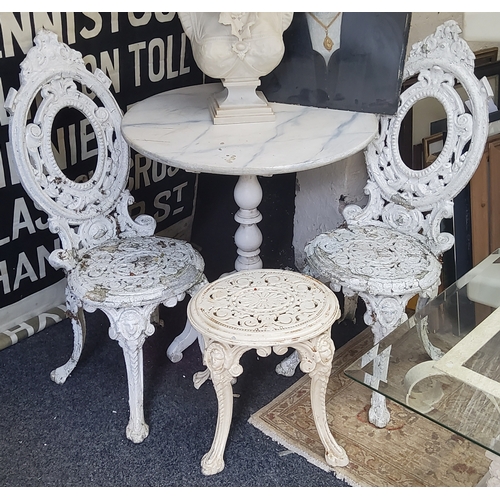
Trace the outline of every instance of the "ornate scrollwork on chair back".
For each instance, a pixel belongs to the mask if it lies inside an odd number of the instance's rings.
[[[453,199],[466,185],[474,173],[482,155],[488,132],[488,116],[487,97],[493,95],[487,79],[478,81],[474,74],[474,55],[467,44],[459,35],[461,30],[455,21],[447,21],[423,41],[413,45],[404,70],[404,81],[418,74],[417,82],[402,92],[396,116],[380,116],[380,131],[378,137],[367,147],[366,156],[369,179],[364,191],[369,195],[369,203],[364,209],[354,206],[347,206],[344,211],[344,216],[349,224],[371,224],[387,226],[420,239],[435,255],[439,255],[453,246],[454,240],[452,235],[440,232],[441,219],[453,216]],[[399,138],[402,122],[410,109],[419,101],[429,97],[437,99],[443,105],[447,119],[446,139],[442,151],[433,163],[422,170],[412,170],[402,160],[399,149]],[[468,97],[467,109],[455,87],[457,83],[461,84]]]
[[[128,147],[120,132],[122,113],[109,89],[111,81],[99,68],[93,74],[86,69],[81,53],[58,41],[55,33],[42,29],[34,39],[35,45],[31,48],[21,66],[19,90],[10,89],[5,105],[10,115],[11,124],[10,129],[12,148],[21,183],[38,207],[49,214],[49,228],[60,235],[63,249],[70,251],[80,248],[94,246],[133,228],[140,228],[139,234],[153,234],[155,224],[152,218],[135,222],[131,220],[126,208],[132,199],[126,188],[129,172],[129,156]],[[63,173],[54,155],[51,138],[55,117],[63,108],[73,108],[82,113],[92,127],[97,147],[97,158],[94,171],[90,179],[81,183],[71,180]],[[41,97],[33,121],[29,118],[32,106]],[[99,105],[88,95],[96,95]]]

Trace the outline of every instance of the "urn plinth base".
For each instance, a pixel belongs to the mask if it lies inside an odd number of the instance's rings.
[[[214,124],[229,124],[270,122],[275,121],[275,115],[264,94],[256,89],[260,84],[260,80],[256,79],[248,80],[230,80],[226,79],[222,81],[225,88],[220,92],[210,96],[208,102],[209,108]]]

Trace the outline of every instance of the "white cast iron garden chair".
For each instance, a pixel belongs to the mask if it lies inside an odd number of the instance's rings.
[[[365,151],[368,174],[365,192],[370,198],[366,206],[349,205],[344,210],[345,224],[337,229],[319,235],[306,245],[306,272],[329,284],[334,291],[342,290],[347,302],[360,296],[366,304],[365,323],[371,326],[375,345],[406,319],[405,308],[410,298],[419,295],[417,309],[437,294],[441,273],[441,255],[455,244],[453,235],[441,231],[441,220],[453,217],[453,200],[464,188],[476,170],[483,153],[488,133],[488,99],[492,92],[486,79],[479,81],[474,74],[474,55],[467,44],[459,35],[461,30],[455,21],[447,21],[421,42],[414,44],[404,69],[403,81],[418,74],[418,80],[401,94],[397,111],[394,116],[381,116],[378,135]],[[437,99],[445,109],[447,118],[447,133],[443,149],[436,160],[424,170],[413,170],[402,161],[398,144],[402,121],[415,103],[429,97]],[[369,421],[379,427],[386,426],[390,418],[383,395],[373,392]],[[278,373],[292,374],[297,363],[293,355],[277,366]],[[420,333],[431,357],[440,357],[440,351],[426,341],[425,331]],[[457,90],[458,82],[466,90],[468,102],[466,107]]]
[[[53,251],[49,260],[53,267],[64,269],[67,279],[66,297],[68,314],[74,331],[74,349],[69,361],[51,373],[52,380],[59,384],[64,383],[75,367],[81,355],[85,338],[85,322],[83,310],[90,312],[101,309],[110,320],[109,335],[123,348],[128,379],[130,418],[126,431],[127,437],[135,443],[143,442],[149,431],[143,413],[143,368],[142,347],[146,338],[155,332],[150,316],[160,304],[171,307],[206,282],[203,272],[204,263],[200,255],[186,242],[154,235],[156,224],[152,216],[140,215],[133,221],[127,209],[134,199],[126,188],[129,176],[129,149],[120,132],[122,113],[109,89],[111,81],[100,69],[93,74],[87,70],[80,53],[59,42],[55,34],[41,29],[21,66],[19,90],[10,89],[5,105],[10,115],[9,129],[13,155],[22,185],[37,207],[47,213],[50,231],[59,235],[62,247]],[[67,108],[78,110],[88,121],[92,127],[98,152],[93,174],[86,182],[76,182],[67,177],[56,161],[51,140],[56,114]]]

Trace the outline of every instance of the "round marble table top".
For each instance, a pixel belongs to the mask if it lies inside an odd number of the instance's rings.
[[[216,83],[181,88],[158,94],[135,104],[125,113],[122,123],[122,134],[131,147],[148,158],[191,172],[210,173],[233,175],[269,175],[307,170],[327,165],[348,157],[364,148],[373,138],[377,131],[378,121],[376,115],[285,104],[270,103],[277,119],[273,122],[236,124],[213,124],[208,105],[208,96],[222,89],[222,84]]]

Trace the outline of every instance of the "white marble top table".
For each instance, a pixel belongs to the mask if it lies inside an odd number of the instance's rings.
[[[287,104],[270,103],[276,118],[274,122],[231,124],[214,124],[209,109],[209,96],[222,90],[221,82],[175,89],[153,96],[135,104],[125,114],[122,121],[122,134],[132,148],[150,159],[191,172],[232,175],[240,176],[233,193],[239,209],[234,218],[240,225],[235,235],[238,256],[235,266],[236,270],[262,268],[262,262],[259,255],[262,236],[257,226],[263,217],[257,209],[262,199],[262,191],[256,175],[266,176],[307,170],[331,164],[350,156],[364,148],[373,138],[379,128],[376,115]]]
[[[208,105],[209,95],[222,90],[222,84],[216,83],[176,89],[153,96],[135,104],[125,113],[122,123],[122,134],[132,148],[150,159],[191,172],[240,176],[234,190],[234,197],[239,209],[234,218],[240,224],[234,236],[238,256],[235,263],[235,270],[263,268],[263,264],[259,254],[262,235],[257,225],[263,218],[257,208],[262,200],[262,190],[257,177],[307,170],[331,164],[348,157],[364,148],[373,138],[378,128],[378,121],[375,115],[284,104],[270,103],[277,119],[273,122],[236,124],[213,124]],[[198,334],[188,321],[185,329],[169,346],[167,354],[174,363],[182,359],[182,352],[197,339]]]
[[[122,131],[124,137],[133,149],[147,157],[187,171],[232,175],[269,175],[307,170],[330,164],[350,156],[364,148],[372,139],[377,130],[378,121],[375,115],[284,104],[271,103],[276,118],[275,122],[253,123],[230,125],[214,125],[207,104],[208,97],[223,88],[220,83],[181,88],[159,94],[132,105],[123,118]]]

